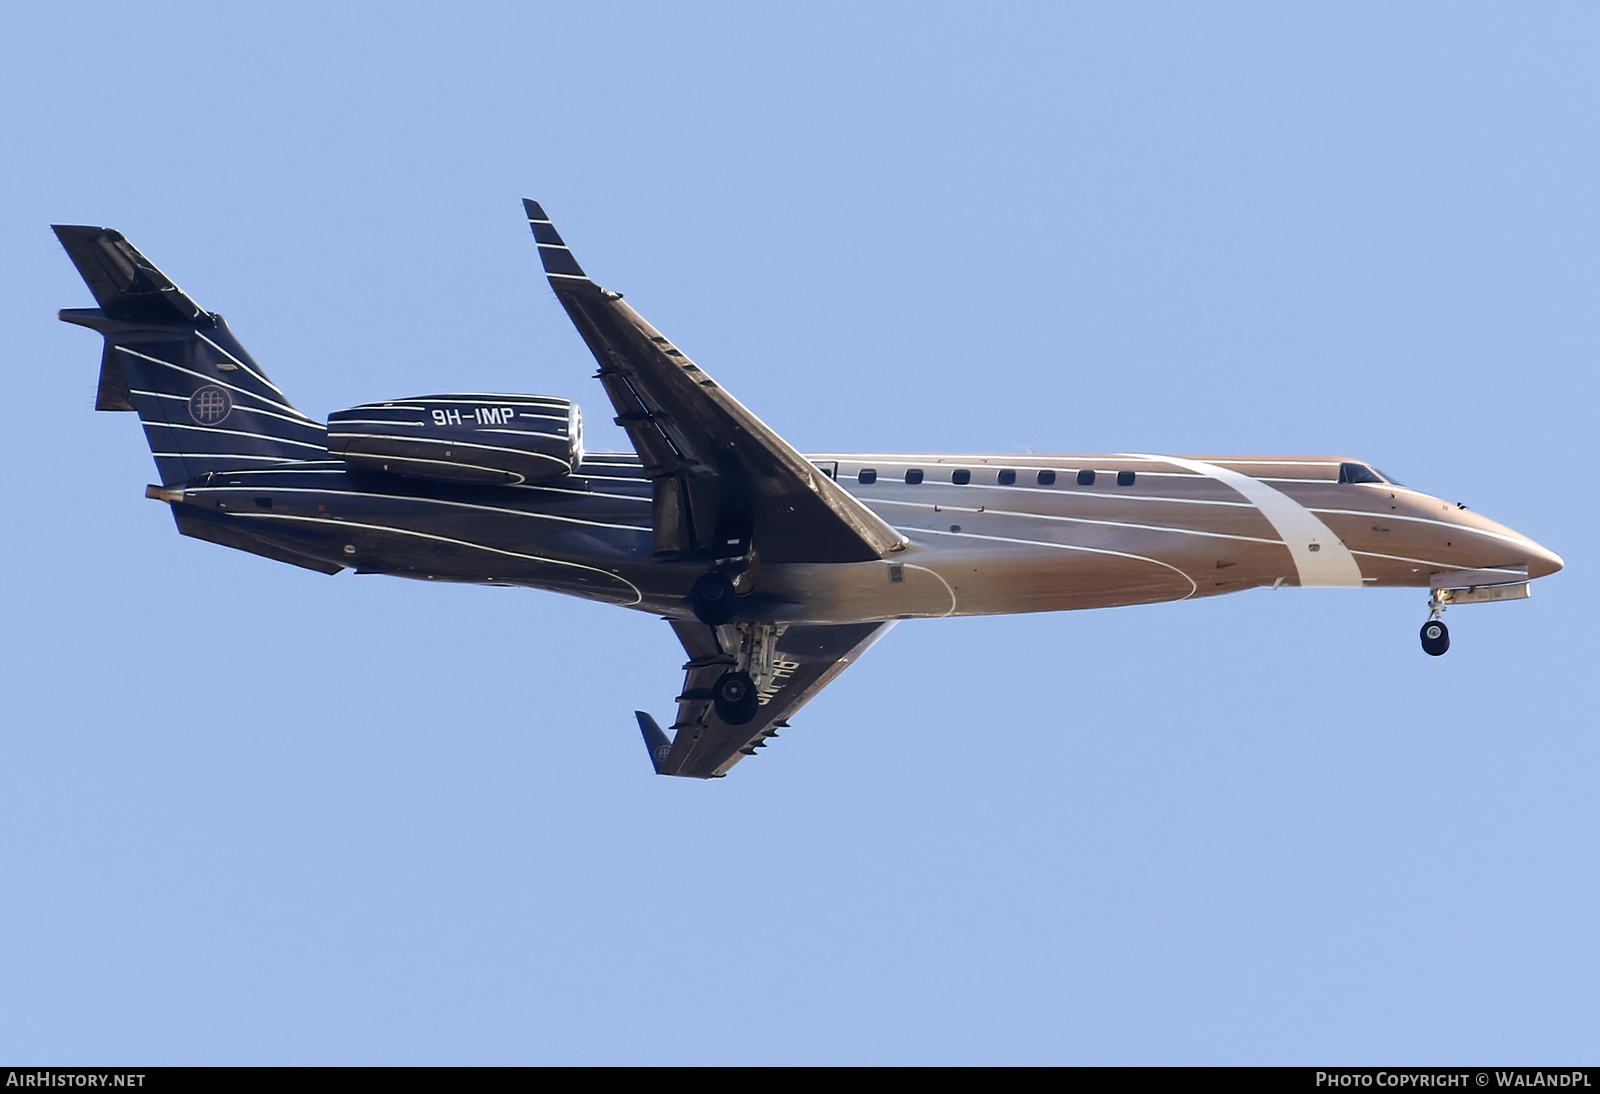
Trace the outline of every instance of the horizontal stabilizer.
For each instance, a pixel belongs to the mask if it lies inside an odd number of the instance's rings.
[[[189,324],[207,314],[115,230],[96,226],[56,225],[52,228],[102,310],[109,317],[126,321]]]

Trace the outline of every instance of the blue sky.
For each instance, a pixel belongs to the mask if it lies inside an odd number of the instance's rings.
[[[210,5],[9,4],[0,15],[0,302],[13,395],[0,622],[0,1057],[44,1063],[1542,1063],[1592,1059],[1600,1044],[1593,510],[1587,478],[1596,419],[1600,15],[1585,5],[666,5],[276,6],[249,14]],[[652,777],[630,711],[669,713],[682,653],[656,619],[541,593],[311,574],[176,536],[165,508],[140,496],[154,469],[131,419],[91,413],[98,343],[52,314],[90,301],[46,225],[114,225],[232,328],[299,407],[316,416],[360,402],[441,390],[517,390],[579,399],[595,446],[621,448],[585,350],[542,281],[517,200],[541,199],[583,263],[803,451],[1342,453],[1525,531],[1568,561],[1528,602],[1452,611],[1453,650],[1436,661],[1417,649],[1418,592],[1258,591],[1207,602],[1099,612],[903,624],[731,778],[708,784]]]

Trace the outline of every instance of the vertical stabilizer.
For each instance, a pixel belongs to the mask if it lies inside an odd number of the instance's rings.
[[[57,225],[53,229],[99,305],[91,309],[61,310],[61,320],[98,331],[105,339],[95,406],[99,410],[138,412],[164,485],[184,482],[208,471],[257,467],[326,457],[326,429],[294,408],[237,341],[221,316],[204,311],[113,229]]]

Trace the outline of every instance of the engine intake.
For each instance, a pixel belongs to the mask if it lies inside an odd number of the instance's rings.
[[[574,473],[583,458],[581,412],[574,402],[552,397],[488,394],[446,394],[367,404],[330,414],[328,421],[328,451],[354,467],[412,477],[460,483],[504,485],[555,480]]]

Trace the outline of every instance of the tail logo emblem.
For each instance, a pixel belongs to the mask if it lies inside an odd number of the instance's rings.
[[[189,414],[196,423],[202,425],[215,425],[226,419],[232,410],[232,402],[226,390],[213,384],[199,388],[190,398],[188,404]]]

